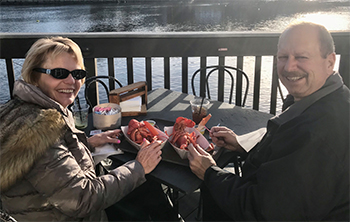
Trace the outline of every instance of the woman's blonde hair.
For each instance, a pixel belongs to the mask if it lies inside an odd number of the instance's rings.
[[[82,54],[79,46],[73,41],[71,39],[58,36],[58,37],[43,38],[36,41],[31,47],[27,53],[22,69],[21,74],[24,81],[31,84],[36,85],[38,81],[40,76],[32,69],[36,68],[42,68],[42,66],[50,56],[53,58],[65,52],[71,54],[75,58],[77,63],[81,68],[85,70]]]

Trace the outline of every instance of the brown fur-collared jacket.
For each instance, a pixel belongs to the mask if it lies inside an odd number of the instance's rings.
[[[145,181],[145,174],[141,164],[136,161],[131,161],[105,175],[97,177],[94,170],[94,163],[90,152],[85,134],[75,128],[72,113],[45,95],[36,87],[21,81],[16,81],[14,91],[15,99],[11,100],[0,108],[0,192],[3,209],[19,221],[103,221],[107,220],[104,209],[115,203]]]

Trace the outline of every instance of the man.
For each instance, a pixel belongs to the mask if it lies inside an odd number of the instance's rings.
[[[242,178],[217,167],[213,158],[199,147],[189,147],[190,153],[189,157],[191,170],[200,178],[204,180],[202,192],[204,202],[203,215],[203,220],[265,220],[269,221],[300,220],[316,221],[320,220],[333,221],[338,220],[349,221],[349,113],[350,95],[349,90],[343,83],[339,74],[334,72],[335,56],[333,39],[327,30],[322,26],[311,23],[304,22],[290,25],[281,35],[279,39],[277,57],[277,65],[279,78],[289,92],[289,106],[279,115],[274,117],[268,121],[266,135],[249,152],[242,169]],[[244,153],[244,148],[239,144],[233,131],[223,127],[213,127],[211,137],[216,145]]]

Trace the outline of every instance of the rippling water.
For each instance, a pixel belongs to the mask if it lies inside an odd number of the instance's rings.
[[[173,3],[103,4],[27,6],[0,6],[0,32],[42,33],[83,32],[170,32],[193,31],[282,31],[291,21],[298,19],[312,21],[323,24],[330,30],[350,30],[350,7],[349,0],[290,1],[284,0],[227,0],[226,2],[216,3],[198,3],[194,1],[190,3]],[[264,58],[263,63],[261,91],[261,102],[260,110],[268,112],[269,106],[271,58]],[[181,83],[178,75],[181,71],[181,61],[176,58],[171,58],[171,90],[181,91]],[[0,104],[10,99],[8,87],[5,62],[0,59],[0,86],[2,90],[0,96]],[[163,70],[162,59],[153,58],[153,88],[163,87]],[[127,84],[126,77],[126,61],[122,59],[116,59],[116,72],[121,74],[117,77],[125,85]],[[144,60],[136,58],[134,70],[136,81],[145,80]],[[254,70],[252,66],[254,59],[247,57],[244,61],[244,69],[253,79]],[[98,73],[102,75],[106,74],[106,61],[98,58]],[[194,72],[199,66],[199,58],[193,58],[189,64],[189,73]],[[15,74],[18,79],[23,60],[15,60]],[[248,108],[252,106],[252,88],[251,86],[247,103]],[[217,63],[217,58],[208,58],[208,65]],[[236,58],[228,58],[227,62],[234,64]],[[106,100],[105,96],[102,101]]]

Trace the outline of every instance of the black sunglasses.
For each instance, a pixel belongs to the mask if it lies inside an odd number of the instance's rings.
[[[57,79],[63,79],[67,78],[71,73],[73,78],[79,80],[85,78],[87,74],[87,71],[80,69],[75,70],[71,71],[68,70],[63,68],[48,69],[40,68],[34,68],[33,71],[39,72],[41,73],[48,74]]]

